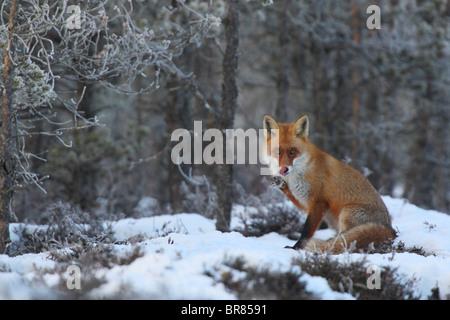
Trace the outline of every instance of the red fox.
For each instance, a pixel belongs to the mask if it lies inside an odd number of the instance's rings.
[[[265,115],[263,125],[266,136],[265,143],[265,149],[273,176],[270,181],[278,188],[300,209],[307,212],[307,218],[300,238],[293,246],[288,248],[298,249],[328,251],[334,254],[339,253],[353,246],[357,249],[368,249],[371,244],[376,247],[391,239],[395,238],[396,234],[391,225],[391,219],[388,211],[383,201],[378,193],[370,183],[360,172],[319,149],[309,140],[309,120],[307,115],[302,116],[294,123],[277,123],[270,115]],[[330,227],[339,231],[337,236],[327,241],[323,241],[312,238],[323,218]]]

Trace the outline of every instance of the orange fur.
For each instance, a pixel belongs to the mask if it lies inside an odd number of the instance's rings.
[[[372,242],[375,247],[396,236],[391,226],[391,219],[388,211],[379,194],[362,174],[353,168],[317,148],[309,139],[309,121],[306,115],[300,118],[294,123],[278,123],[267,114],[264,118],[264,127],[266,131],[266,150],[269,157],[274,175],[273,179],[283,179],[279,189],[299,208],[307,211],[307,218],[302,235],[298,242],[294,245],[293,249],[322,250],[327,250],[337,254],[354,242],[357,249],[366,249]],[[310,240],[324,217],[330,226],[336,228],[340,233],[337,237],[326,241]]]

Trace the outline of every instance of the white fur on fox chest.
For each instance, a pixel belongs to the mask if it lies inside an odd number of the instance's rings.
[[[304,179],[305,175],[309,168],[307,164],[311,157],[305,153],[293,160],[293,166],[289,166],[289,173],[285,176],[281,175],[279,172],[281,168],[280,167],[277,158],[268,157],[269,167],[273,175],[280,176],[287,184],[291,192],[294,196],[303,206],[307,207],[307,201],[309,197],[310,189],[310,184]]]
[[[310,190],[310,184],[305,180],[305,176],[309,168],[308,163],[310,156],[305,153],[299,157],[294,160],[292,168],[290,168],[291,172],[286,176],[284,178],[291,192],[298,201],[307,208],[307,203],[309,198]]]

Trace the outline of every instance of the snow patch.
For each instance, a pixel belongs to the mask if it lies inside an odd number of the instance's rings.
[[[264,266],[280,271],[287,271],[292,269],[292,260],[304,253],[283,248],[287,245],[292,245],[294,241],[276,233],[272,233],[259,237],[245,237],[237,232],[223,233],[215,230],[215,221],[196,214],[183,214],[155,216],[138,219],[127,218],[112,223],[112,229],[117,239],[125,241],[138,235],[144,239],[137,244],[144,254],[127,265],[117,265],[109,269],[103,268],[96,271],[98,277],[104,279],[104,283],[90,291],[90,299],[115,298],[126,289],[131,298],[166,299],[236,299],[237,297],[222,285],[206,274],[206,270],[220,272],[224,270],[223,262],[226,258],[243,257],[248,264],[258,267]],[[393,226],[399,233],[395,243],[403,242],[406,247],[421,247],[430,255],[424,256],[411,253],[379,254],[366,255],[369,264],[398,268],[398,272],[408,278],[415,277],[417,281],[417,291],[425,300],[434,287],[438,286],[442,298],[450,293],[450,216],[436,211],[422,209],[403,200],[384,196],[383,198],[391,214]],[[57,285],[59,279],[54,272],[58,263],[48,259],[50,254],[45,252],[37,254],[26,254],[14,257],[0,255],[0,299],[43,299],[52,297],[52,288]],[[300,280],[305,282],[307,290],[322,299],[353,299],[352,295],[333,291],[324,278],[302,274]],[[133,246],[129,244],[118,244],[114,245],[117,255],[129,252]],[[363,255],[346,253],[335,257],[344,261],[361,259]],[[329,230],[319,230],[315,236],[324,239],[333,235]],[[241,206],[235,208],[235,212],[246,214],[252,210]],[[12,240],[16,239],[13,230],[18,224],[11,224]],[[41,281],[34,281],[40,276]]]

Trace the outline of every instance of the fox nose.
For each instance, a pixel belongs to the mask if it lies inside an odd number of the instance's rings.
[[[279,172],[281,172],[279,173],[285,176],[288,174],[289,170],[289,168],[287,167],[282,167]]]

